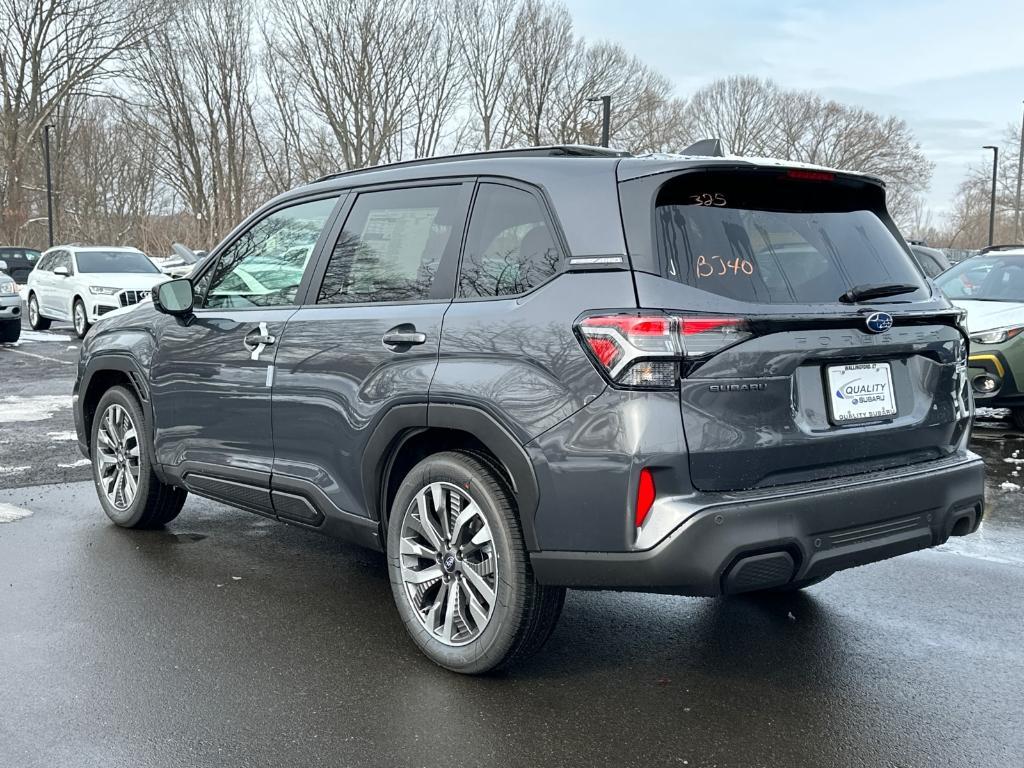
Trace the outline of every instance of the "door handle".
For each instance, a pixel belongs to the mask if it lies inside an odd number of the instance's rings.
[[[249,350],[251,360],[258,360],[260,355],[266,346],[272,345],[276,343],[276,337],[270,334],[266,322],[260,322],[258,329],[251,330],[243,339],[243,345],[248,352]]]
[[[422,344],[426,342],[426,334],[412,330],[391,330],[384,334],[382,341],[385,346],[394,347],[418,345]]]

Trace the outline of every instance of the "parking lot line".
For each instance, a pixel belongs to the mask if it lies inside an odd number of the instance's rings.
[[[66,361],[50,357],[15,349],[7,348],[0,348],[4,351],[27,356],[39,359],[66,365],[75,365],[75,362],[71,361]]]

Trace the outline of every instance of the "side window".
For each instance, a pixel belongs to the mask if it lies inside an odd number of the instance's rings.
[[[328,263],[316,303],[323,304],[410,301],[430,298],[433,284],[443,255],[451,247],[457,247],[451,238],[465,218],[460,184],[388,190],[360,194],[353,205]]]
[[[560,254],[540,202],[533,194],[517,188],[493,183],[483,183],[479,187],[474,205],[459,277],[459,295],[463,297],[486,297],[521,294],[539,285],[555,274],[559,266]]]
[[[51,271],[59,267],[63,267],[68,270],[69,274],[73,274],[74,272],[72,266],[70,255],[67,251],[58,251],[54,253]]]
[[[201,283],[209,277],[208,289],[205,285],[205,308],[231,309],[285,305],[293,303],[306,266],[320,234],[336,203],[336,197],[303,203],[277,211],[259,220],[223,251],[217,263]]]
[[[52,271],[51,266],[53,259],[53,253],[49,253],[41,256],[36,264],[35,269],[42,271]]]

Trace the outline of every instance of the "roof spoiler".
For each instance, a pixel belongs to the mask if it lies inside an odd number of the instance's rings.
[[[716,138],[707,138],[698,141],[681,151],[681,155],[698,156],[723,157],[725,156],[720,139]]]

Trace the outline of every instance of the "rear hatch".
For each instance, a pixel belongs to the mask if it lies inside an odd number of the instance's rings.
[[[969,425],[969,410],[964,369],[967,349],[955,309],[931,289],[903,245],[885,209],[883,187],[872,179],[799,169],[735,167],[666,174],[619,184],[631,253],[636,242],[641,256],[633,260],[639,306],[673,316],[679,339],[679,394],[692,480],[697,489],[716,491],[748,489],[849,475],[942,458],[956,451]],[[647,205],[647,220],[635,215],[638,205]]]

